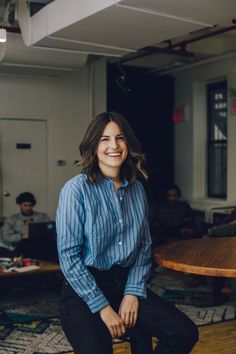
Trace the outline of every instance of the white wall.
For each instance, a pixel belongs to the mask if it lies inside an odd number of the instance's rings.
[[[104,58],[100,58],[102,59],[97,60],[91,64],[90,74],[91,84],[91,89],[90,93],[91,101],[91,107],[92,109],[91,116],[94,116],[99,113],[106,111],[107,107],[107,93],[106,95],[107,89],[107,60]]]
[[[0,117],[9,118],[16,118],[45,119],[47,122],[48,144],[48,213],[50,217],[54,218],[60,188],[68,179],[79,172],[78,168],[73,167],[73,162],[79,158],[79,152],[78,148],[89,121],[94,110],[93,106],[104,110],[106,105],[105,94],[102,96],[97,90],[93,90],[94,75],[103,88],[106,77],[104,75],[104,67],[105,63],[102,64],[98,61],[91,70],[91,65],[86,66],[78,72],[69,74],[64,77],[46,77],[22,75],[0,75]],[[57,166],[56,162],[58,159],[67,161],[64,166]]]
[[[236,138],[236,116],[232,116],[231,111],[231,104],[232,98],[230,94],[232,88],[236,89],[236,56],[232,56],[231,58],[227,58],[177,72],[174,74],[176,79],[175,92],[176,92],[175,101],[176,106],[186,106],[186,121],[175,124],[175,182],[181,187],[184,198],[194,202],[191,204],[206,205],[236,205],[236,190],[235,186],[236,176]],[[226,78],[228,85],[228,182],[227,201],[206,198],[206,126],[206,98],[205,85],[210,82],[218,81]]]

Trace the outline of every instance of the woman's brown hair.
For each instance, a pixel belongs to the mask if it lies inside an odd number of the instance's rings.
[[[92,120],[87,129],[83,139],[79,147],[81,159],[77,165],[81,167],[83,172],[88,176],[90,182],[97,182],[101,177],[101,173],[98,164],[96,152],[103,132],[109,122],[113,122],[117,124],[121,130],[128,148],[128,155],[121,168],[121,180],[125,179],[131,183],[134,181],[138,173],[142,175],[146,179],[149,177],[143,166],[145,161],[145,157],[142,151],[141,146],[132,129],[124,117],[116,112],[104,112],[99,114]]]

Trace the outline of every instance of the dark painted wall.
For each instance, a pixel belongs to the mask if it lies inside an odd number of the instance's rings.
[[[174,139],[172,117],[172,112],[174,104],[174,79],[171,77],[159,77],[155,75],[148,74],[146,70],[125,66],[120,67],[111,63],[107,68],[107,109],[116,111],[124,115],[128,120],[136,135],[140,141],[147,159],[147,168],[150,174],[150,180],[144,183],[150,202],[163,200],[164,196],[164,191],[169,184],[173,182],[174,162],[174,156],[173,152],[174,144]]]

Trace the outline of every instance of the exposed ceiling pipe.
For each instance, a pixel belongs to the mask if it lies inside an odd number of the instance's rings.
[[[203,40],[204,39],[222,34],[231,31],[236,30],[236,20],[234,19],[232,20],[233,24],[231,26],[203,34],[191,39],[178,42],[174,44],[172,44],[171,40],[165,41],[168,45],[166,48],[153,46],[144,47],[139,50],[134,54],[130,54],[123,56],[120,62],[124,63],[147,56],[152,55],[158,53],[160,53],[172,55],[176,55],[186,57],[194,57],[194,53],[191,52],[186,50],[186,48],[188,44]]]
[[[213,57],[201,60],[200,61],[179,67],[166,70],[153,70],[149,72],[151,73],[155,73],[159,75],[165,75],[174,73],[192,68],[202,65],[217,61],[224,59],[227,59],[236,56],[236,51],[232,51],[232,52],[225,53],[216,57]]]
[[[207,33],[194,38],[188,39],[190,40],[185,40],[178,43],[174,44],[171,45],[172,48],[179,47],[186,47],[188,44],[196,42],[201,40],[204,39],[218,35],[234,30],[236,30],[235,19],[234,19],[231,21],[235,24],[234,25],[224,28],[222,28],[218,30],[212,31],[214,32],[209,32]]]
[[[194,53],[193,53],[189,51],[185,50],[185,48],[177,49],[171,48],[170,46],[166,48],[161,47],[149,46],[150,47],[146,47],[139,50],[134,54],[128,54],[122,57],[120,61],[122,63],[124,63],[148,56],[159,53],[161,54],[178,55],[176,56],[189,57],[194,58]]]

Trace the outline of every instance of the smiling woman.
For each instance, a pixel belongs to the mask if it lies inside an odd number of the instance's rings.
[[[146,195],[141,183],[137,179],[138,174],[147,179],[147,174],[143,166],[144,158],[141,147],[130,126],[122,116],[114,112],[100,113],[90,124],[80,147],[82,173],[68,181],[61,191],[57,213],[58,250],[61,268],[65,278],[62,291],[60,310],[63,329],[76,354],[112,354],[112,339],[120,337],[125,334],[129,336],[132,354],[150,353],[188,354],[198,339],[198,331],[193,322],[177,309],[146,288],[146,284],[152,263],[151,254],[151,240],[148,222],[148,208]],[[159,339],[158,348],[152,349],[152,335]]]
[[[116,191],[120,187],[119,175],[120,169],[122,165],[126,159],[128,154],[128,149],[125,141],[124,136],[120,130],[119,126],[114,122],[110,121],[105,128],[99,143],[98,146],[97,151],[98,165],[103,175],[113,179],[115,186]]]
[[[77,165],[82,167],[83,172],[86,173],[91,182],[97,182],[101,177],[101,173],[98,162],[98,151],[103,144],[107,146],[108,142],[115,139],[116,143],[120,145],[122,140],[125,144],[127,149],[127,155],[120,167],[119,173],[122,180],[125,171],[126,178],[131,182],[133,182],[137,173],[141,174],[146,179],[148,175],[143,166],[145,158],[140,144],[126,120],[122,116],[115,112],[110,112],[108,113],[101,113],[90,124],[80,145],[81,160]],[[113,136],[105,135],[105,130]],[[114,123],[108,128],[109,123]],[[112,149],[113,154],[114,147],[110,147]]]

